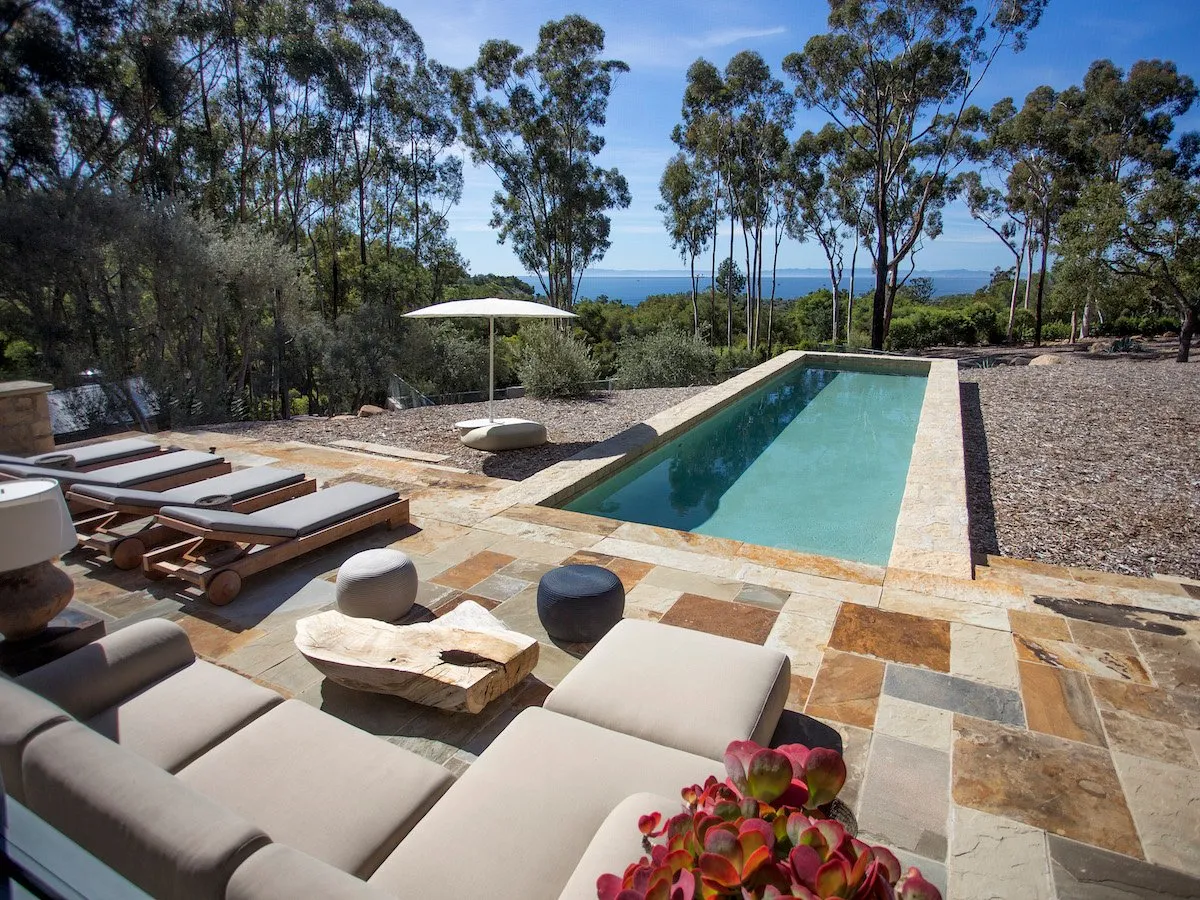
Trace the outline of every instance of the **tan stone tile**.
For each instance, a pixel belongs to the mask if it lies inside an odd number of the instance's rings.
[[[828,642],[832,626],[830,622],[804,616],[781,613],[777,617],[764,645],[783,652],[789,656],[792,673],[812,677],[816,675]]]
[[[844,603],[836,620],[828,645],[836,649],[927,668],[948,673],[950,666],[950,623],[942,621]]]
[[[1090,694],[1085,676],[1078,672],[1025,662],[1020,663],[1022,701],[1025,707],[1027,724],[1030,729],[1072,740],[1106,747],[1104,733]]]
[[[608,537],[590,548],[597,552],[659,566],[666,566],[684,571],[732,580],[737,579],[741,566],[739,562],[722,557]]]
[[[1188,596],[1177,583],[1107,572],[1071,567],[1069,571],[1073,580],[1079,583],[1124,589],[1130,591],[1179,596]]]
[[[425,555],[428,560],[437,563],[445,563],[449,566],[453,566],[490,547],[503,540],[502,536],[492,532],[476,530],[471,531],[443,545],[434,551]],[[509,547],[509,542],[505,540],[505,546]]]
[[[1070,641],[1071,637],[1066,620],[1061,616],[1015,610],[1009,610],[1008,615],[1012,633],[1036,639],[1046,639],[1058,641]]]
[[[749,562],[739,570],[737,577],[747,582],[836,601],[874,607],[879,605],[881,590],[880,586],[849,581],[843,581],[802,573],[770,568]]]
[[[1200,697],[1180,692],[1171,692],[1153,686],[1103,678],[1089,677],[1089,683],[1098,706],[1102,710],[1117,710],[1179,726],[1185,729],[1200,729]]]
[[[781,609],[783,613],[808,616],[832,623],[836,618],[842,602],[830,598],[793,592],[784,603]]]
[[[683,593],[660,621],[664,624],[679,626],[752,643],[763,644],[771,632],[777,613],[757,606],[715,599],[695,594]]]
[[[1165,689],[1200,695],[1200,643],[1185,637],[1168,636],[1141,631],[1133,634],[1133,638],[1156,683]]]
[[[653,622],[659,622],[664,614],[664,612],[659,611],[627,603],[623,612],[623,618]]]
[[[1184,733],[1192,748],[1195,757],[1197,761],[1193,765],[1200,765],[1200,730],[1186,730]]]
[[[1018,587],[996,582],[981,582],[889,567],[885,580],[885,586],[898,588],[941,597],[1003,608],[1021,608],[1025,602],[1024,592]]]
[[[882,586],[884,579],[884,568],[877,566],[793,551],[750,544],[742,544],[737,551],[737,555],[766,567],[814,575],[827,578]]]
[[[885,665],[877,660],[831,650],[826,653],[813,685],[805,710],[807,715],[828,719],[869,729],[873,727],[883,681]]]
[[[987,566],[993,570],[1026,572],[1032,574],[1069,581],[1073,580],[1069,571],[1066,567],[1030,560],[1025,560],[1016,558],[987,555],[986,560]]]
[[[217,660],[262,636],[265,632],[252,628],[245,628],[216,616],[199,613],[198,611],[182,611],[169,617],[185,630],[196,654],[210,660]]]
[[[1200,781],[1194,768],[1184,768],[1115,751],[1112,756],[1147,859],[1152,863],[1191,873],[1200,871]]]
[[[739,549],[743,546],[741,541],[639,523],[624,523],[611,535],[617,539],[690,552],[732,558],[737,556]]]
[[[571,531],[607,536],[623,524],[616,520],[551,507],[534,505],[515,505],[505,509],[503,514],[506,518],[538,524],[551,526]]]
[[[937,597],[897,588],[884,586],[878,607],[886,610],[968,624],[986,628],[1008,631],[1007,610],[981,604]]]
[[[407,526],[396,530],[400,536],[388,546],[412,554],[427,555],[452,542],[461,539],[471,531],[463,526],[442,522],[434,519],[416,519]]]
[[[1047,640],[1036,640],[1019,635],[1013,635],[1018,659],[1116,679],[1128,680],[1146,684],[1150,683],[1149,675],[1138,658],[1101,650],[1094,650],[1063,642]]]
[[[973,898],[999,900],[1003,897],[1019,897],[1025,900],[1052,900],[1055,894],[1047,861],[1047,842],[1045,832],[1021,823],[964,807],[953,807],[951,813],[953,824],[950,832],[948,897]]]
[[[454,592],[431,608],[437,617],[444,616],[465,602],[473,602],[488,610],[494,610],[502,601],[477,594],[465,592]]]
[[[1017,668],[1011,635],[1006,631],[999,631],[953,621],[950,626],[951,642],[951,655],[950,674],[1014,690],[1018,687]]]
[[[467,589],[484,580],[500,569],[515,561],[514,557],[491,551],[483,551],[429,579],[435,583],[458,589]]]
[[[626,607],[635,606],[661,614],[666,613],[679,598],[683,592],[649,584],[643,581],[626,593]]]
[[[1185,732],[1177,726],[1119,711],[1104,710],[1101,714],[1110,749],[1131,755],[1153,759],[1179,766],[1194,768],[1200,765]]]
[[[478,523],[477,528],[500,534],[564,546],[577,550],[591,547],[602,540],[601,536],[593,533],[574,531],[554,526],[521,521],[503,516],[493,516]]]
[[[654,567],[650,564],[633,560],[629,560],[614,556],[605,566],[616,574],[621,581],[626,593],[637,586],[642,580]]]
[[[1137,858],[1143,858],[1140,842],[1109,754],[1103,748],[961,715],[955,715],[951,794],[956,804],[1022,822],[1037,828]]]
[[[498,574],[523,580],[528,582],[537,583],[543,575],[555,568],[555,565],[526,559],[518,559],[497,571]]]
[[[881,693],[874,726],[876,732],[943,751],[950,751],[953,712],[902,699]]]
[[[566,547],[559,545],[518,538],[510,538],[496,544],[497,548],[513,556],[533,562],[548,564],[554,566],[559,565],[574,552],[573,548]]]
[[[1079,620],[1068,620],[1068,626],[1074,643],[1087,647],[1133,656],[1138,652],[1127,630],[1110,626]]]
[[[813,678],[793,673],[790,677],[789,693],[784,708],[797,712],[803,712],[813,684]]]
[[[743,586],[742,582],[681,571],[664,566],[657,566],[646,575],[642,582],[644,584],[726,600],[733,600],[741,590]]]

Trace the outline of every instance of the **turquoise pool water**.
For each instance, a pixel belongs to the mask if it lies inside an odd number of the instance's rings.
[[[789,371],[568,503],[567,510],[880,565],[889,558],[927,380],[920,376],[799,368]]]

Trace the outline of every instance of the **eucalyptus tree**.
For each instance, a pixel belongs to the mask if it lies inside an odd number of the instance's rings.
[[[677,153],[668,163],[660,180],[659,188],[662,202],[655,207],[663,214],[663,221],[673,246],[689,264],[691,297],[694,333],[700,335],[700,325],[696,260],[708,247],[712,232],[712,222],[715,216],[715,208],[707,173],[689,161],[685,154]]]
[[[957,188],[972,218],[980,222],[1001,241],[1014,256],[1013,280],[1005,339],[1011,343],[1013,332],[1021,273],[1029,242],[1032,220],[1023,206],[1006,204],[1004,194],[997,188],[985,182],[979,172],[972,171],[959,175]]]
[[[802,52],[788,55],[783,67],[794,80],[796,96],[807,106],[822,109],[871,161],[870,205],[874,222],[873,247],[876,275],[871,331],[872,348],[881,349],[886,333],[889,284],[896,285],[898,266],[921,241],[929,209],[961,155],[960,126],[970,100],[994,59],[1004,48],[1023,49],[1027,32],[1037,24],[1046,0],[998,0],[980,11],[964,0],[830,0],[829,32],[810,38]],[[898,230],[893,221],[893,206],[899,193],[911,210],[908,223]],[[906,179],[912,190],[897,190],[898,179]]]
[[[609,209],[629,207],[630,195],[626,179],[615,169],[603,169],[594,162],[606,142],[598,131],[606,122],[608,100],[616,74],[629,71],[626,63],[602,58],[605,38],[603,28],[581,16],[571,15],[542,25],[536,49],[528,55],[509,41],[491,40],[483,44],[475,65],[453,76],[451,86],[462,138],[475,163],[488,166],[498,177],[503,189],[494,196],[492,226],[498,230],[499,242],[511,241],[519,261],[536,275],[552,306],[572,307],[584,269],[603,258],[611,243]]]

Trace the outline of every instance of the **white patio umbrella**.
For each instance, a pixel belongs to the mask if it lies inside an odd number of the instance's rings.
[[[502,298],[482,298],[445,302],[406,313],[404,317],[421,318],[446,317],[466,317],[489,318],[489,368],[488,421],[495,421],[493,413],[494,375],[494,319],[500,317],[575,318],[576,314],[540,303]]]

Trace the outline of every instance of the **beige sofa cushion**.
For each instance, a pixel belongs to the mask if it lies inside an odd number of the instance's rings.
[[[283,898],[320,898],[324,900],[390,900],[391,895],[369,885],[360,879],[304,853],[282,844],[270,844],[250,857],[234,874],[227,888],[225,900],[279,900]]]
[[[22,764],[27,804],[33,812],[151,895],[161,898],[222,898],[232,873],[254,852],[269,843],[263,831],[209,799],[193,791],[153,764],[127,751],[79,723],[68,722],[38,734],[28,743]]]
[[[452,776],[440,766],[323,713],[294,699],[276,706],[178,772],[179,779],[263,828],[274,841],[302,850],[342,870],[361,877],[368,876],[452,783]]]
[[[621,876],[629,864],[646,855],[638,827],[638,819],[642,816],[655,811],[662,813],[665,819],[683,810],[682,800],[677,794],[674,798],[643,792],[628,797],[615,808],[604,821],[588,846],[563,890],[558,900],[597,900],[597,880],[600,875],[609,873]]]
[[[24,803],[24,794],[21,770],[21,759],[27,745],[34,736],[54,725],[69,721],[69,717],[60,709],[32,692],[0,675],[0,776],[3,780],[5,791],[16,800]]]
[[[61,707],[76,718],[88,719],[157,681],[193,662],[195,655],[185,631],[175,623],[161,619],[151,619],[129,626],[21,676],[19,683]]]
[[[721,770],[712,760],[654,744],[538,708],[530,708],[519,714],[368,880],[402,898],[455,897],[487,897],[491,900],[552,900],[558,896],[596,832],[613,808],[632,793],[645,791],[669,797]]]
[[[234,673],[201,660],[195,660],[191,664],[90,718],[84,724],[168,771],[174,772],[191,762],[247,723],[284,700],[280,695]]]
[[[721,761],[729,741],[750,739],[768,745],[786,703],[790,679],[790,660],[784,653],[753,644],[662,624],[626,619],[617,624],[563,680],[548,697],[543,707],[611,729]]]

